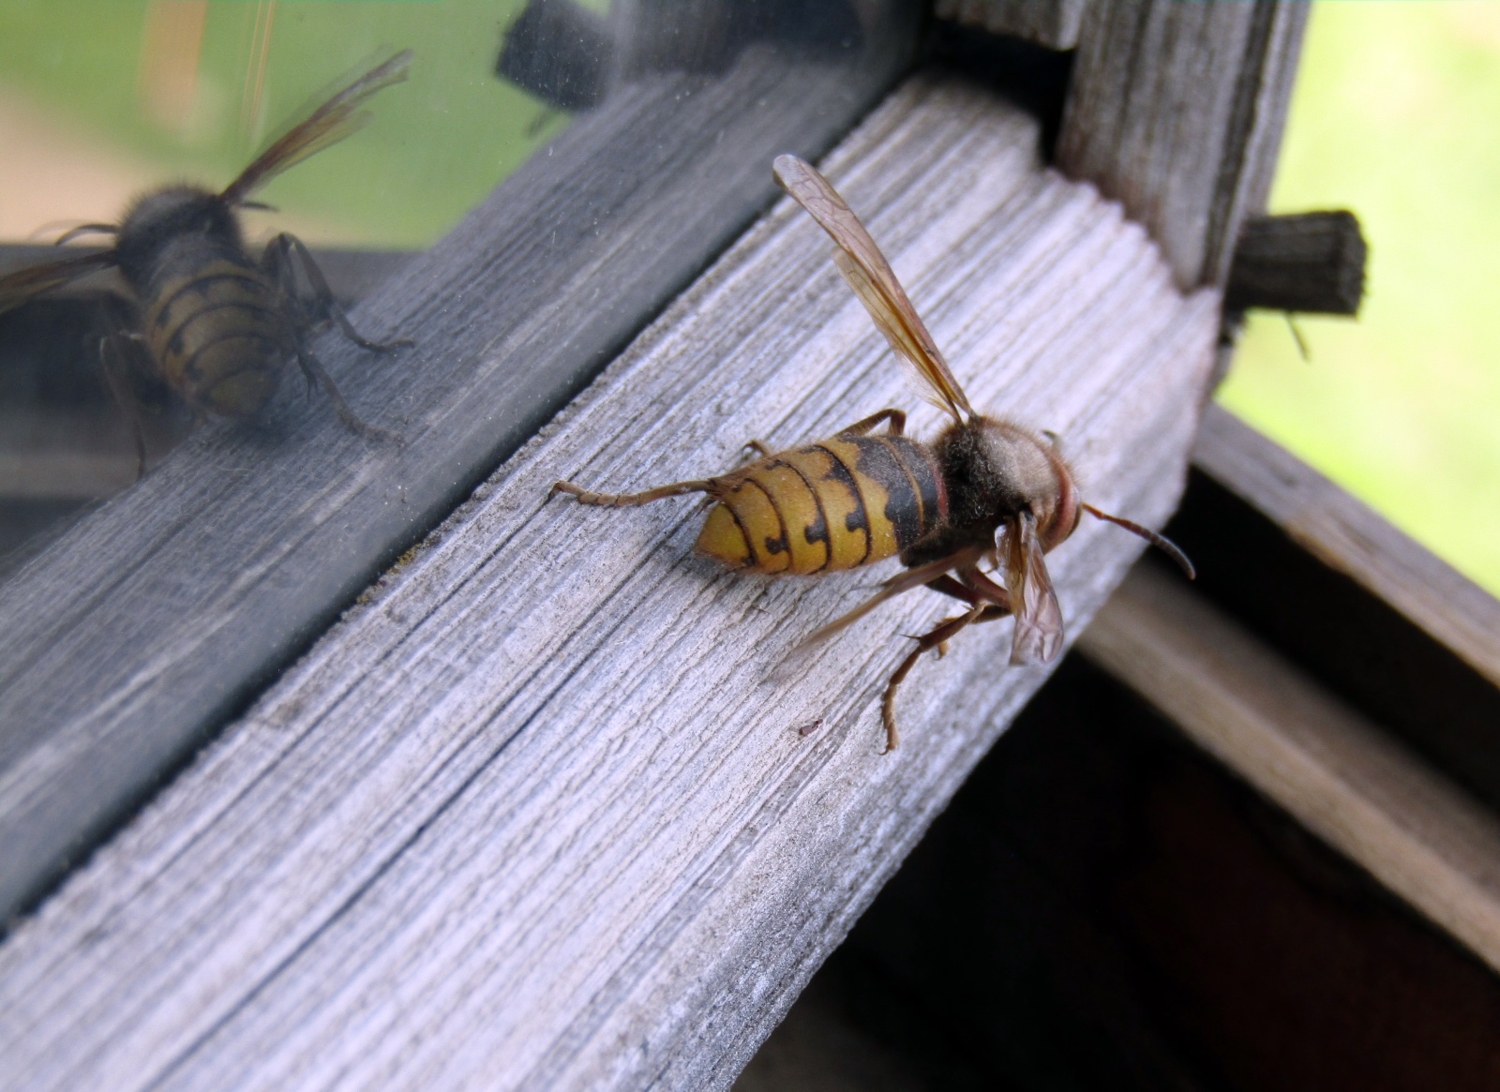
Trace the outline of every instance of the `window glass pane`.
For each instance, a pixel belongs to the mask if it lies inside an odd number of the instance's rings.
[[[114,220],[137,192],[182,177],[221,187],[249,162],[267,139],[331,91],[342,78],[397,48],[411,48],[417,57],[406,85],[371,100],[372,121],[364,131],[271,182],[260,196],[282,212],[252,215],[251,227],[293,229],[308,242],[408,248],[429,244],[568,121],[566,115],[492,73],[503,29],[521,12],[522,0],[413,0],[385,3],[159,0],[10,0],[0,10],[0,122],[6,129],[7,164],[0,193],[0,239],[23,239],[54,221]]]
[[[402,47],[415,51],[409,79],[372,97],[367,127],[273,179],[253,197],[275,208],[241,212],[252,259],[275,232],[289,231],[314,248],[402,251],[429,246],[522,163],[559,137],[577,114],[597,110],[614,93],[668,73],[689,74],[704,84],[729,75],[750,52],[781,54],[781,64],[876,69],[911,44],[891,41],[895,5],[868,0],[620,0],[411,0],[385,3],[254,0],[15,0],[0,8],[0,130],[8,154],[0,168],[0,245],[0,273],[55,259],[43,245],[78,225],[118,223],[133,199],[168,182],[190,180],[217,191],[270,142],[361,71]],[[106,272],[66,287],[18,313],[0,314],[0,350],[11,362],[0,382],[0,495],[0,578],[37,550],[37,534],[130,485],[136,476],[136,430],[101,365],[100,337],[109,329],[138,327],[142,316],[97,301],[100,293],[132,294]],[[161,378],[161,362],[127,352],[112,355],[152,465],[158,464],[206,413]],[[400,263],[394,255],[377,260],[333,254],[321,258],[336,295],[349,304]],[[669,141],[673,122],[665,111],[658,126]],[[78,244],[108,243],[108,236],[84,235]]]

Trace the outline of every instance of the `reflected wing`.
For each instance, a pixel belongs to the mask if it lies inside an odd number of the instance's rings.
[[[241,173],[220,195],[231,205],[241,203],[255,190],[283,171],[352,134],[369,121],[371,115],[357,111],[360,105],[379,90],[407,79],[413,53],[407,49],[367,72],[321,105],[306,119],[277,140]]]
[[[1018,665],[1050,662],[1061,652],[1064,633],[1063,618],[1047,569],[1034,517],[1026,512],[1010,521],[1004,534],[1006,580],[1015,617],[1015,628],[1010,663]]]
[[[924,390],[931,392],[937,405],[959,420],[974,413],[963,391],[874,240],[831,184],[809,164],[794,155],[781,155],[774,161],[773,171],[780,184],[826,230],[840,249],[833,255],[838,268],[898,355],[915,369]]]
[[[44,263],[19,270],[0,278],[0,313],[7,311],[35,296],[93,272],[106,268],[115,262],[112,249],[75,258]]]

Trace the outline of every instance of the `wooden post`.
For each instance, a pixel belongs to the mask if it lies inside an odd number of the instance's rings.
[[[1132,217],[1146,225],[1163,249],[1181,287],[1225,284],[1240,223],[1247,214],[1263,211],[1274,167],[1308,8],[1296,0],[1255,0],[1243,3],[1188,3],[1177,0],[1093,0],[1084,13],[1056,161],[1068,175],[1095,183],[1105,195],[1122,201]]]
[[[1357,218],[1347,210],[1276,216],[1248,216],[1242,223],[1225,292],[1225,308],[1230,311],[1263,308],[1287,311],[1356,315],[1364,293],[1367,248]]]

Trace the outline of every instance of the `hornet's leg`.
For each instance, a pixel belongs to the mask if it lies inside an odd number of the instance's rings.
[[[143,425],[136,401],[129,391],[125,379],[117,370],[124,362],[114,335],[106,335],[100,338],[99,347],[100,361],[107,384],[115,400],[125,412],[130,422],[137,460],[135,481],[140,481],[143,476],[147,456]],[[111,354],[108,349],[115,350]]]
[[[402,440],[397,434],[365,423],[352,410],[344,400],[332,378],[313,355],[298,345],[296,355],[300,368],[310,384],[316,382],[324,391],[331,401],[342,424],[352,432],[368,439],[388,441],[399,444]]]
[[[976,594],[978,598],[969,598],[972,603],[983,602],[1011,610],[1011,601],[1007,589],[997,584],[975,566],[957,571],[958,579],[966,587]]]
[[[708,492],[714,485],[713,480],[696,480],[673,483],[635,494],[612,494],[587,491],[570,482],[560,481],[554,484],[552,491],[573,496],[581,503],[586,505],[610,507],[639,506],[661,499],[697,492]]]
[[[970,566],[977,560],[978,549],[965,548],[954,554],[904,571],[884,582],[880,591],[857,607],[824,626],[799,642],[787,655],[786,660],[809,649],[841,631],[887,600],[940,578],[949,569]]]
[[[282,233],[266,246],[262,267],[281,293],[283,306],[290,316],[306,317],[307,306],[297,297],[293,252],[297,248],[320,304],[345,327],[345,333],[367,348],[384,349],[389,347],[367,343],[352,332],[305,247],[292,236]],[[349,407],[332,378],[301,342],[303,330],[299,329],[294,332],[297,341],[293,349],[308,386],[309,398],[314,385],[322,388],[332,402],[339,420],[352,432],[368,439],[400,443],[401,439],[397,434],[367,424]]]
[[[267,247],[268,257],[275,251],[274,265],[286,271],[282,285],[289,296],[295,297],[294,278],[291,274],[294,262],[301,267],[314,296],[315,314],[333,320],[349,340],[370,351],[387,352],[413,344],[410,339],[400,338],[384,343],[375,342],[365,338],[354,329],[342,307],[337,301],[308,248],[295,236],[285,233],[275,237]]]
[[[882,699],[882,719],[887,735],[886,753],[897,748],[899,740],[895,716],[895,699],[899,687],[923,653],[935,648],[942,654],[946,649],[947,642],[960,631],[972,624],[996,620],[1010,615],[1009,609],[990,604],[977,604],[965,614],[945,619],[928,633],[917,638],[917,645],[900,663],[890,678]]]
[[[888,434],[900,436],[904,434],[906,415],[904,411],[888,407],[843,429],[837,435],[841,437],[865,435],[882,422],[889,421]]]
[[[125,413],[130,423],[137,461],[135,481],[140,481],[144,474],[147,454],[141,408],[132,390],[126,371],[127,363],[122,342],[136,342],[136,352],[145,351],[139,344],[139,335],[133,335],[126,327],[127,319],[117,308],[125,306],[124,302],[113,297],[100,303],[100,310],[102,331],[99,342],[100,363],[106,382],[114,399]]]
[[[312,324],[314,318],[306,313],[306,308],[297,295],[295,274],[288,246],[282,241],[289,237],[282,235],[268,243],[263,255],[262,268],[281,295],[280,303],[288,322],[299,338],[304,327]],[[320,376],[331,386],[332,381],[315,361],[310,365],[302,359],[303,353],[299,347],[298,352],[300,369],[304,377],[306,399],[311,402],[314,390],[321,384]],[[335,408],[343,402],[334,387]]]
[[[899,436],[904,434],[906,415],[903,410],[888,408],[852,424],[839,431],[836,435],[842,437],[865,435],[883,422],[889,422],[888,434]],[[753,450],[763,459],[776,454],[759,440],[751,440],[744,446]]]

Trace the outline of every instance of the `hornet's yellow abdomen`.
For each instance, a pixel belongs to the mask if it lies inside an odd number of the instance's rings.
[[[730,566],[767,574],[803,575],[851,568],[892,557],[942,522],[946,511],[944,488],[932,455],[921,445],[894,435],[862,436],[842,435],[815,445],[767,457],[734,473],[713,480],[709,492],[716,502],[697,541],[697,550]]]

